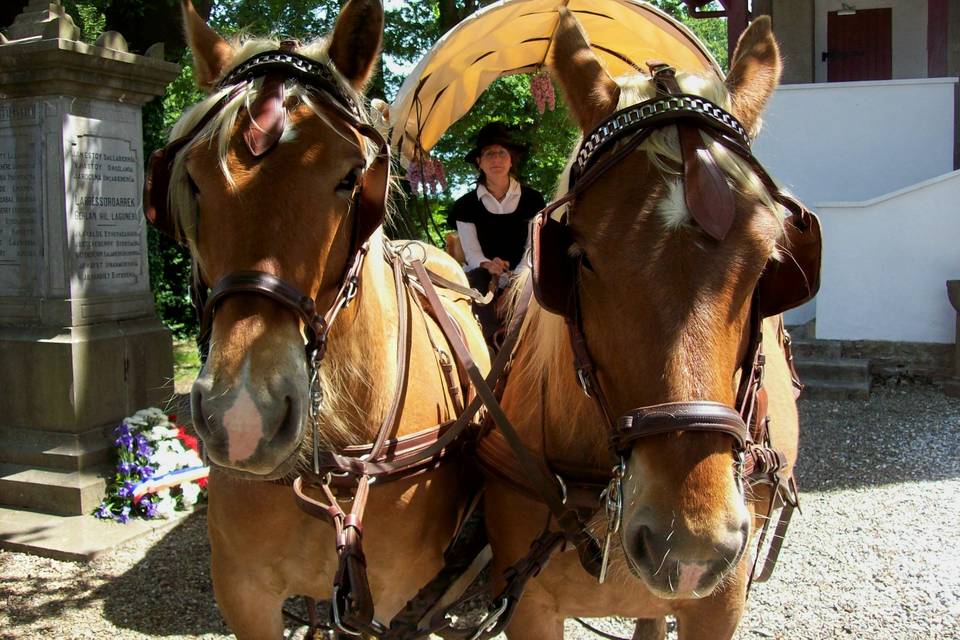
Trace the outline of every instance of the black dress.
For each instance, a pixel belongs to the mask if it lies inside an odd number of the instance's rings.
[[[521,196],[516,209],[513,213],[495,214],[487,211],[474,189],[457,200],[450,211],[448,217],[449,227],[456,228],[456,222],[471,223],[475,226],[479,243],[485,255],[491,259],[498,257],[508,262],[512,270],[520,265],[526,245],[529,221],[546,205],[541,193],[529,187],[521,185]]]
[[[530,220],[546,206],[543,195],[534,189],[521,184],[521,195],[515,211],[511,213],[495,214],[488,211],[478,196],[476,188],[456,201],[448,214],[448,227],[455,229],[457,222],[471,223],[475,226],[479,243],[484,255],[490,259],[499,258],[507,262],[512,270],[517,268],[523,260]],[[474,308],[488,344],[494,345],[494,335],[500,327],[500,321],[496,314],[495,303]],[[470,285],[483,293],[489,290],[491,276],[485,268],[474,268],[466,273]]]

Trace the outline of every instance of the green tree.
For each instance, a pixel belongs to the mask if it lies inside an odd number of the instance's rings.
[[[530,152],[520,170],[525,180],[545,193],[550,194],[577,134],[558,94],[556,110],[538,114],[530,90],[530,76],[523,75],[504,78],[493,83],[467,115],[454,124],[431,153],[445,164],[450,185],[458,190],[473,182],[476,169],[463,161],[481,125],[498,118],[513,127]],[[164,144],[168,130],[186,108],[202,97],[194,84],[190,54],[183,41],[178,0],[63,0],[64,8],[74,17],[86,41],[93,42],[105,30],[117,30],[125,36],[133,52],[142,52],[155,42],[165,43],[167,59],[178,61],[183,70],[161,99],[153,101],[144,108],[144,150],[146,156]],[[370,89],[370,95],[389,99],[395,96],[405,77],[396,69],[411,68],[443,34],[478,9],[494,0],[411,0],[387,11],[384,45],[385,62]],[[307,40],[330,31],[343,0],[193,0],[196,8],[222,35],[273,35]],[[160,316],[177,335],[186,336],[197,330],[189,294],[189,254],[151,229],[149,235],[151,280]],[[411,197],[400,205],[400,215],[394,222],[394,234],[439,241],[438,233],[453,191],[426,200]],[[708,46],[722,66],[726,66],[726,27],[723,19],[698,20],[690,17],[682,0],[653,0],[654,4],[685,23]],[[25,5],[27,0],[13,0],[13,4]]]
[[[654,5],[679,20],[692,31],[708,48],[723,70],[728,69],[728,62],[726,20],[722,18],[714,18],[700,19],[691,17],[687,5],[681,0],[648,0]],[[720,10],[724,7],[715,1],[709,5],[704,6],[703,11]]]
[[[519,75],[502,78],[492,83],[469,112],[451,126],[429,154],[444,164],[450,189],[445,193],[431,198],[430,213],[436,220],[438,227],[442,224],[443,212],[452,201],[452,194],[460,192],[476,178],[476,168],[465,162],[464,157],[471,147],[477,131],[490,120],[498,119],[511,126],[529,151],[521,169],[521,178],[547,195],[552,193],[578,132],[570,120],[558,90],[556,110],[538,114],[530,90],[530,76]],[[425,54],[436,40],[466,16],[468,7],[479,8],[491,2],[464,2],[442,1],[409,3],[388,14],[384,49],[394,61],[411,66]],[[724,19],[697,19],[690,16],[682,0],[652,0],[653,4],[685,24],[707,46],[722,68],[726,67],[726,28]],[[409,203],[407,210],[411,218],[423,218],[423,198]],[[386,84],[388,95],[394,95],[403,79],[395,77],[387,69]],[[423,228],[423,222],[409,226]]]

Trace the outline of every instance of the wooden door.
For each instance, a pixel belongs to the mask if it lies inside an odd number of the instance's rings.
[[[888,80],[892,78],[892,10],[888,8],[880,9],[858,10],[854,13],[841,15],[841,11],[828,12],[827,31],[828,50],[822,53],[822,59],[828,63],[828,82],[835,82],[873,80]]]

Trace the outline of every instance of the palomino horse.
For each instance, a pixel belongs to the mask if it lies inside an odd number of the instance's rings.
[[[351,0],[343,7],[330,40],[304,44],[263,40],[228,43],[204,23],[188,0],[183,0],[183,11],[198,82],[212,93],[177,123],[165,155],[169,174],[153,173],[152,190],[169,180],[170,221],[163,221],[164,190],[160,211],[147,209],[156,224],[174,228],[189,243],[200,282],[214,284],[202,318],[210,352],[192,391],[193,418],[212,462],[208,514],[214,594],[227,622],[239,638],[280,638],[283,632],[282,603],[290,595],[329,599],[343,536],[360,534],[359,516],[336,514],[337,529],[299,509],[288,481],[340,451],[387,436],[379,445],[385,452],[401,448],[396,439],[455,418],[462,402],[453,389],[449,348],[432,317],[414,312],[404,323],[401,307],[420,309],[423,302],[400,281],[410,278],[402,255],[418,254],[437,274],[466,287],[460,267],[439,251],[409,242],[402,250],[382,239],[388,156],[380,136],[367,121],[360,93],[374,66],[382,38],[383,10],[380,0]],[[369,488],[363,536],[376,619],[389,620],[437,571],[463,505],[460,472],[451,465],[427,465],[415,475]],[[490,366],[483,340],[463,292],[444,294],[446,311],[457,320],[480,369]],[[301,492],[318,503],[333,496],[317,486],[301,486]],[[350,580],[366,580],[356,569],[354,556],[347,565]],[[371,458],[340,458],[362,470]]]
[[[767,513],[770,487],[745,483],[742,443],[751,439],[735,409],[741,377],[757,373],[750,367],[761,322],[768,410],[770,433],[782,477],[789,478],[796,456],[798,422],[793,385],[777,317],[762,320],[755,303],[761,274],[790,257],[781,194],[757,164],[731,152],[704,132],[736,129],[743,142],[758,131],[761,111],[777,85],[782,64],[768,18],[757,19],[740,39],[726,83],[653,65],[664,85],[643,74],[614,80],[606,73],[573,15],[563,10],[549,63],[583,132],[592,132],[568,171],[581,171],[580,181],[563,209],[554,208],[571,240],[560,252],[534,254],[534,276],[540,302],[531,302],[502,399],[503,407],[530,453],[561,478],[565,505],[579,500],[570,477],[600,476],[608,512],[597,508],[597,494],[592,494],[592,529],[599,557],[585,559],[570,551],[557,554],[537,576],[538,562],[526,563],[532,578],[506,632],[510,640],[562,638],[564,617],[617,615],[640,619],[634,638],[664,637],[664,616],[675,615],[682,640],[715,640],[732,637],[742,614],[751,569],[751,536]],[[479,451],[491,478],[486,490],[486,516],[496,574],[526,555],[529,545],[550,522],[550,514],[522,473],[505,469],[511,456],[495,430],[482,440]],[[568,278],[575,309],[545,309],[545,301],[558,299],[546,277],[564,261],[574,264]],[[666,122],[661,113],[704,101],[673,99],[675,95],[697,94],[722,107],[703,117],[685,107],[684,118]],[[640,147],[608,133],[650,116]],[[592,560],[606,576],[602,583],[582,567]],[[695,134],[692,142],[676,124]]]

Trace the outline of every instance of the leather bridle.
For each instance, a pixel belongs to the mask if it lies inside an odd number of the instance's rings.
[[[359,106],[329,66],[292,52],[293,42],[284,42],[281,49],[255,55],[228,73],[217,85],[217,89],[226,92],[188,133],[174,140],[151,156],[144,191],[145,215],[150,223],[171,237],[178,238],[177,227],[167,202],[170,179],[177,154],[190,145],[216,115],[226,107],[253,79],[264,78],[257,99],[252,106],[243,135],[250,151],[256,158],[264,155],[276,144],[282,131],[285,108],[283,104],[284,82],[293,79],[359,135],[370,140],[377,148],[375,158],[358,179],[351,198],[353,221],[350,259],[346,265],[334,300],[324,312],[319,312],[316,300],[275,274],[262,271],[242,271],[225,275],[210,288],[194,264],[193,299],[201,324],[198,342],[203,356],[208,352],[213,320],[217,306],[227,297],[239,294],[261,295],[290,310],[303,322],[306,341],[305,347],[312,374],[325,354],[327,336],[339,312],[348,305],[356,294],[367,241],[371,234],[384,222],[390,169],[390,153],[386,140],[376,129],[361,120]]]
[[[703,97],[681,94],[672,68],[662,63],[650,63],[651,74],[659,92],[657,98],[620,110],[599,124],[583,141],[570,172],[568,194],[542,211],[534,237],[534,291],[541,305],[566,319],[577,377],[585,393],[594,399],[611,432],[611,452],[622,457],[636,440],[654,435],[679,431],[715,432],[731,436],[738,457],[758,447],[746,420],[755,412],[742,404],[751,400],[749,390],[760,347],[760,323],[772,310],[759,299],[762,291],[783,287],[802,288],[789,301],[793,307],[815,295],[819,282],[819,227],[814,214],[779,189],[750,151],[748,133],[735,117]],[[735,214],[732,193],[717,197],[715,190],[731,191],[710,153],[703,153],[702,131],[749,163],[775,201],[792,211],[794,219],[787,223],[815,236],[816,255],[802,257],[802,281],[758,285],[752,304],[750,343],[746,351],[737,409],[713,401],[682,401],[634,409],[617,419],[612,412],[599,382],[583,333],[575,271],[583,267],[581,262],[566,264],[563,282],[551,281],[550,269],[557,268],[547,261],[566,253],[572,240],[568,227],[558,231],[549,213],[575,200],[602,174],[629,154],[658,129],[670,125],[678,127],[681,142],[685,197],[694,221],[718,242],[723,240]],[[551,224],[553,236],[544,244],[543,230]]]

